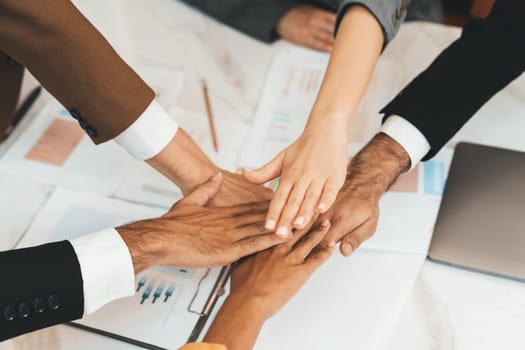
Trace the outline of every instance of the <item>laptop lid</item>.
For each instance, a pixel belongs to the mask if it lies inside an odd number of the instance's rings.
[[[459,143],[456,148],[443,196],[429,251],[429,259],[473,270],[525,281],[525,153],[497,148],[467,143]]]

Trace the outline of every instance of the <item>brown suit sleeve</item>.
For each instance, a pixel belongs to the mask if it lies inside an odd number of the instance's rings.
[[[41,83],[50,92],[68,109],[95,143],[101,143],[117,136],[136,120],[154,98],[154,93],[126,63],[116,53],[105,39],[75,7],[69,0],[0,0],[0,49],[27,68]]]
[[[11,59],[11,58],[0,51],[0,141],[1,143],[5,133],[9,126],[15,111],[16,106],[19,96],[23,73],[23,67]]]

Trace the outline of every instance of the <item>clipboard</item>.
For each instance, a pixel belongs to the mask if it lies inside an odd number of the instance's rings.
[[[158,266],[142,272],[135,279],[136,293],[128,297],[112,301],[84,318],[68,324],[72,327],[118,340],[147,349],[174,349],[186,343],[198,340],[222,295],[230,274],[231,267],[227,266],[208,269],[184,269]],[[139,220],[162,215],[164,209],[140,205],[98,195],[58,188],[52,194],[29,228],[16,245],[20,248],[57,240],[79,237],[87,232],[95,232],[106,227],[116,227],[134,218]]]
[[[200,279],[193,296],[187,308],[188,313],[198,314],[199,318],[185,343],[197,342],[201,336],[218,301],[225,293],[225,287],[232,270],[232,265],[228,265],[221,268],[220,272],[208,297],[202,309],[203,310],[194,310],[194,303],[200,291],[201,282],[207,277],[210,270]],[[162,347],[125,336],[98,328],[89,326],[76,322],[70,322],[65,325],[81,330],[117,340],[150,350],[171,350],[166,348]]]

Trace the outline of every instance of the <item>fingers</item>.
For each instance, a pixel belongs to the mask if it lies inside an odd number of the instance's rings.
[[[325,184],[317,209],[321,214],[322,214],[328,211],[335,201],[338,193],[341,186],[337,186],[333,181],[328,180]]]
[[[336,21],[336,19],[337,17],[335,13],[327,11],[323,11],[323,13],[322,17],[323,21],[326,25],[328,30],[329,30],[333,33]]]
[[[276,178],[281,174],[282,170],[282,163],[283,153],[279,153],[272,161],[260,168],[256,170],[243,169],[242,174],[245,179],[249,182],[255,184],[263,184],[272,179]]]
[[[313,250],[321,241],[328,231],[330,226],[329,220],[323,220],[320,225],[311,231],[307,234],[295,245],[290,253],[298,263],[304,261],[310,254]]]
[[[267,201],[263,201],[244,203],[228,207],[222,207],[216,210],[221,210],[231,214],[232,217],[242,217],[248,214],[257,214],[262,212],[266,214],[270,204],[270,201],[266,200]]]
[[[236,244],[237,250],[237,260],[241,258],[269,248],[282,243],[287,240],[272,233],[268,233],[270,234],[265,234],[246,238],[237,242]]]
[[[306,191],[308,187],[308,183],[300,182],[295,184],[285,204],[280,213],[276,211],[274,217],[278,218],[277,233],[284,236],[288,235],[291,230],[294,221],[299,224],[303,225],[304,224],[311,219],[311,217],[305,218],[306,217],[296,219],[299,209],[303,201]],[[277,191],[278,192],[282,189],[279,187]],[[270,218],[270,211],[268,216]],[[299,219],[299,222],[296,221]]]
[[[311,219],[315,215],[319,201],[319,198],[322,191],[323,187],[322,183],[316,182],[311,184],[307,191],[303,202],[293,226],[298,229],[302,229]]]
[[[326,11],[319,11],[318,15],[316,19],[311,28],[313,37],[311,40],[311,46],[316,49],[327,52],[331,51],[334,43],[334,39],[333,35],[336,17],[334,13]]]
[[[329,52],[332,50],[333,42],[328,42],[324,40],[320,39],[315,35],[311,34],[313,35],[307,39],[305,39],[305,45],[316,50],[327,52]]]
[[[348,234],[341,240],[340,247],[340,251],[342,255],[347,257],[351,255],[363,242],[372,236],[376,228],[376,224],[371,221],[368,221],[353,231]]]
[[[270,204],[268,211],[266,222],[266,227],[269,229],[275,229],[281,213],[283,208],[287,202],[289,194],[292,189],[292,185],[286,181],[282,181],[279,185],[273,199]],[[287,232],[278,231],[278,234],[286,235]]]
[[[217,173],[208,181],[200,185],[192,192],[180,201],[174,205],[180,207],[191,205],[204,206],[211,199],[217,194],[222,184],[223,178],[221,173]]]
[[[329,212],[327,215],[321,217],[318,221],[323,219],[325,217],[331,217],[331,226],[329,231],[323,240],[322,246],[333,246],[337,243],[346,235],[362,225],[363,223],[360,217],[355,217],[350,214],[345,214],[341,216],[337,215],[332,215],[331,216]]]
[[[332,254],[334,250],[334,247],[325,247],[323,248],[317,247],[307,258],[304,265],[310,268],[310,273],[312,273],[320,267],[324,263],[325,263]]]
[[[232,238],[236,241],[240,241],[248,238],[270,233],[274,235],[276,234],[270,231],[271,230],[266,229],[264,225],[264,221],[260,220],[259,222],[255,222],[244,225],[245,226],[236,227]],[[281,242],[286,241],[292,236],[290,235],[285,237],[278,236],[281,240]]]

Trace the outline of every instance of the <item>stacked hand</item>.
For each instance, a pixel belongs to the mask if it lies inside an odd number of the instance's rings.
[[[328,127],[326,128],[314,128],[312,133],[309,128],[289,147],[282,151],[270,162],[258,170],[251,171],[247,170],[243,171],[243,176],[249,181],[256,184],[262,184],[281,175],[280,182],[269,208],[265,227],[272,230],[276,229],[277,234],[285,237],[290,233],[292,228],[300,229],[306,226],[316,213],[325,213],[333,204],[346,176],[346,129]]]
[[[239,350],[252,349],[260,329],[265,321],[279,311],[307,281],[314,272],[329,258],[333,251],[333,247],[319,248],[319,243],[326,234],[330,226],[328,221],[324,220],[321,224],[310,232],[306,229],[296,232],[292,240],[280,245],[260,252],[242,262],[234,269],[231,280],[231,292],[215,319],[205,338],[207,342],[223,344],[230,350]]]
[[[387,135],[380,133],[374,137],[370,143],[354,157],[348,168],[347,179],[337,198],[333,207],[325,214],[320,216],[319,220],[329,220],[333,223],[331,229],[324,240],[323,245],[330,246],[341,241],[340,250],[343,255],[348,256],[375,233],[379,216],[379,201],[382,195],[397,178],[401,172],[409,168],[410,162],[408,155],[400,145]]]
[[[130,250],[136,273],[155,265],[172,265],[182,267],[208,267],[229,264],[241,258],[285,241],[285,239],[269,232],[264,227],[264,219],[268,206],[268,201],[255,202],[224,207],[210,208],[203,207],[210,201],[215,198],[221,187],[223,180],[221,175],[217,174],[208,182],[198,187],[183,199],[177,203],[162,218],[141,221],[117,228]]]

